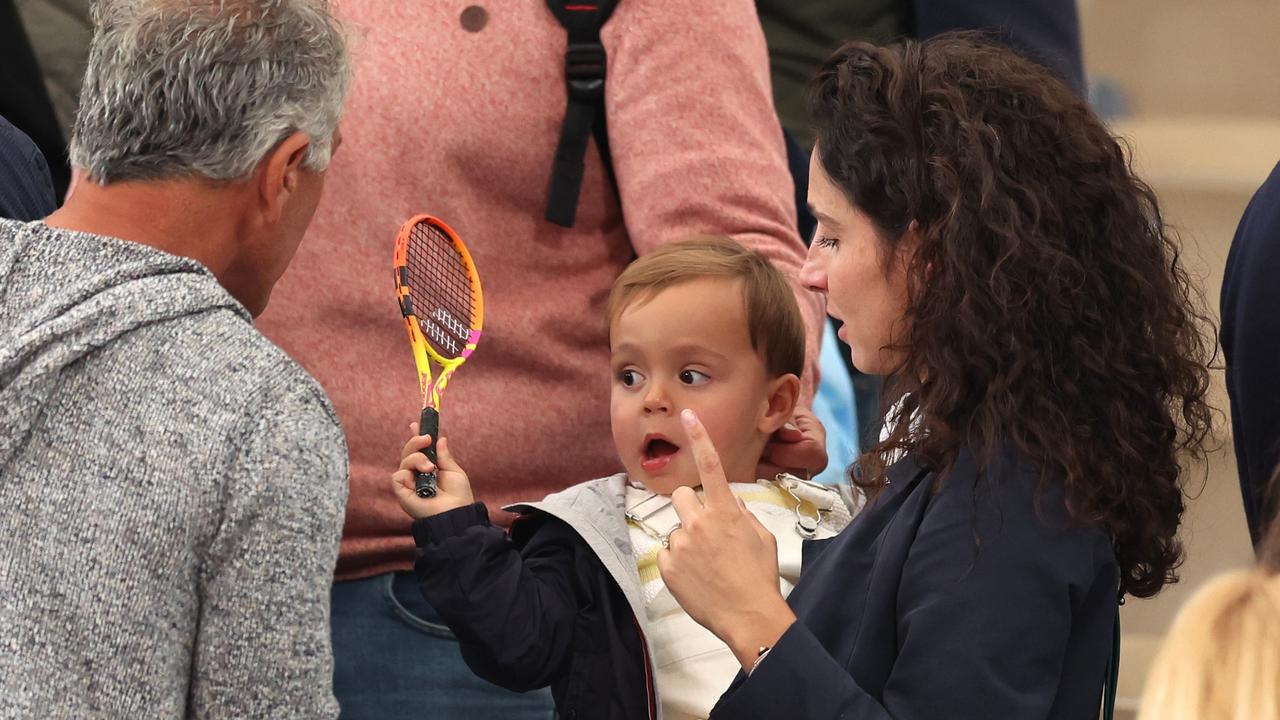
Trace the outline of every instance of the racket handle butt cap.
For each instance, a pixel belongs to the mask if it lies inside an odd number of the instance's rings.
[[[437,493],[437,478],[434,472],[429,473],[417,472],[415,475],[415,492],[419,498],[429,498],[434,497]]]

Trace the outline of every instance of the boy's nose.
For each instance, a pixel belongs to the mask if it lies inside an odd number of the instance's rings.
[[[644,397],[644,409],[647,414],[659,412],[665,413],[670,411],[670,404],[665,394],[657,383],[651,383]]]

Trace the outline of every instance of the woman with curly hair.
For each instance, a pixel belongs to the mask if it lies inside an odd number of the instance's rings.
[[[827,61],[815,82],[811,109],[818,135],[810,170],[810,201],[820,224],[801,279],[826,297],[859,370],[886,376],[885,432],[851,472],[870,504],[842,535],[809,548],[802,580],[786,602],[777,591],[771,537],[722,495],[719,465],[695,417],[685,419],[704,480],[705,502],[689,490],[672,497],[683,523],[658,559],[666,583],[690,615],[727,642],[744,668],[711,715],[717,718],[1097,718],[1121,598],[1151,596],[1175,579],[1183,551],[1176,533],[1184,507],[1180,456],[1202,456],[1213,413],[1205,400],[1212,349],[1198,293],[1178,260],[1178,245],[1163,225],[1154,192],[1131,171],[1124,149],[1082,101],[1042,67],[969,34],[886,47],[851,42]]]

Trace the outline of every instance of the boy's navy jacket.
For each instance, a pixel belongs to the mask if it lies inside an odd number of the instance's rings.
[[[480,677],[515,692],[550,686],[561,719],[656,720],[661,716],[652,682],[653,673],[643,638],[645,611],[624,514],[624,474],[580,484],[537,503],[509,507],[522,513],[509,534],[490,524],[485,506],[478,503],[414,522],[413,533],[419,549],[415,569],[423,594],[457,636],[466,663]]]
[[[740,674],[712,712],[712,718],[885,720],[982,719],[1097,720],[1117,609],[1119,573],[1111,542],[1101,528],[1073,523],[1067,518],[1061,489],[1040,482],[1039,474],[1007,452],[998,453],[985,473],[978,475],[972,455],[964,451],[942,484],[911,455],[889,469],[890,485],[840,536],[806,546],[804,574],[788,600],[798,617],[749,678]]]

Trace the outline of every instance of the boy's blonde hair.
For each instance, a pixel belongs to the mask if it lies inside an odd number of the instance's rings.
[[[1214,580],[1195,594],[1179,613],[1149,675],[1138,720],[1200,720],[1206,718],[1229,720],[1280,720],[1280,575],[1261,569],[1231,572]]]
[[[608,320],[611,328],[623,311],[637,299],[651,297],[662,289],[681,283],[706,278],[741,279],[749,334],[753,349],[762,353],[769,374],[774,377],[789,373],[800,376],[803,370],[805,349],[804,325],[791,286],[779,270],[763,255],[746,249],[727,237],[699,236],[688,240],[669,244],[632,262],[614,283],[608,301]]]

